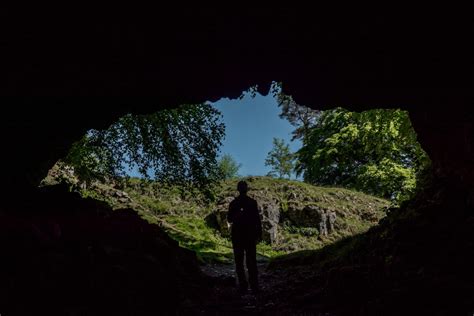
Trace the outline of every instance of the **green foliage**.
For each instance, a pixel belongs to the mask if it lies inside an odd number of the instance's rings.
[[[297,234],[308,237],[314,236],[318,236],[319,232],[317,228],[313,227],[304,227],[292,226],[288,226],[286,227],[285,227],[289,233],[293,234]]]
[[[220,112],[207,103],[196,105],[184,105],[174,109],[164,110],[148,115],[125,115],[106,130],[92,130],[78,142],[74,145],[64,161],[74,167],[77,175],[81,178],[88,180],[96,178],[126,176],[126,168],[137,168],[141,175],[147,178],[151,176],[163,183],[177,183],[181,185],[188,185],[193,184],[202,187],[207,187],[209,183],[220,179],[217,166],[217,155],[225,129],[224,124],[220,122]]]
[[[175,184],[164,184],[153,181],[148,181],[144,179],[132,178],[124,183],[123,190],[135,201],[146,209],[152,212],[156,215],[197,215],[204,216],[207,212],[208,205],[213,202],[206,197],[206,192],[202,192],[199,188],[189,187],[184,188]]]
[[[173,239],[177,240],[182,247],[195,251],[198,258],[201,262],[215,262],[232,263],[233,251],[231,241],[222,237],[215,231],[206,224],[205,219],[199,216],[187,216],[166,216],[163,218],[166,224],[163,227]],[[267,257],[272,257],[283,254],[283,252],[274,250],[271,246],[262,242],[257,245],[257,253],[262,256]]]
[[[210,221],[210,214],[223,205],[219,202],[236,195],[237,182],[241,179],[230,179],[220,182],[218,186],[213,187],[212,194],[217,197],[214,201],[207,199],[205,194],[198,188],[184,187],[174,184],[167,184],[147,179],[131,178],[126,181],[111,181],[104,183],[96,181],[86,188],[78,183],[74,175],[69,174],[71,169],[61,163],[48,174],[49,179],[44,185],[53,185],[65,178],[72,188],[83,196],[103,201],[115,209],[132,208],[138,212],[142,218],[153,224],[158,224],[167,230],[169,234],[183,246],[196,252],[199,258],[204,262],[215,261],[228,262],[232,257],[232,247],[229,239],[223,237],[217,229],[217,223]],[[347,236],[365,231],[385,215],[384,208],[388,206],[388,201],[358,192],[340,188],[319,187],[297,181],[267,177],[246,177],[250,187],[249,195],[259,200],[275,200],[281,207],[278,241],[271,245],[262,242],[257,245],[257,251],[260,256],[271,258],[282,254],[305,249],[318,249]],[[318,229],[310,224],[298,226],[288,216],[289,208],[303,209],[307,205],[315,206],[321,209],[335,210],[342,214],[336,221],[339,229],[323,239],[319,238]]]
[[[321,114],[321,112],[305,106],[299,105],[295,102],[291,96],[281,93],[276,93],[276,95],[278,104],[281,108],[280,118],[287,119],[295,128],[292,133],[293,135],[292,140],[305,138],[309,132],[311,128],[315,126]]]
[[[262,241],[257,244],[257,254],[259,255],[270,259],[281,255],[285,254],[285,252],[280,250],[275,250],[271,245],[266,243]]]
[[[340,239],[354,234],[366,231],[385,215],[384,209],[389,205],[388,201],[359,192],[341,188],[320,187],[301,182],[267,177],[249,177],[244,179],[249,183],[250,188],[249,195],[257,199],[269,199],[280,202],[281,208],[280,218],[284,220],[279,227],[280,236],[275,244],[270,245],[263,242],[257,245],[257,250],[260,255],[270,258],[286,253],[307,249],[319,249]],[[143,179],[132,179],[133,186],[128,187],[124,190],[141,206],[139,211],[146,220],[153,222],[153,215],[170,226],[165,229],[171,229],[170,233],[182,246],[197,252],[202,261],[224,261],[232,256],[232,250],[229,240],[221,236],[214,226],[206,221],[207,215],[218,208],[218,203],[205,200],[202,194],[196,191],[183,194],[174,186],[164,186],[151,181],[142,186]],[[307,205],[313,205],[319,208],[336,210],[341,214],[336,221],[338,226],[337,231],[332,233],[323,239],[319,238],[318,227],[304,226],[298,226],[287,219],[288,205],[302,209]],[[222,182],[216,189],[217,202],[235,194],[237,182],[241,179],[231,179]],[[163,208],[157,211],[156,204],[167,205]],[[206,243],[203,239],[211,242]]]
[[[285,143],[284,139],[273,138],[273,149],[269,152],[265,161],[265,165],[271,167],[272,169],[269,173],[270,176],[274,176],[276,175],[280,178],[287,176],[290,178],[294,167],[294,155],[290,152],[289,145]]]
[[[373,110],[357,113],[338,108],[333,110],[322,112],[317,123],[303,140],[303,146],[297,153],[297,160],[296,170],[298,174],[304,174],[304,180],[314,184],[339,185],[354,188],[361,191],[400,202],[409,198],[415,193],[417,179],[429,163],[429,159],[416,140],[416,135],[412,127],[407,112],[399,110]]]
[[[230,179],[238,177],[238,172],[242,164],[238,164],[232,156],[228,154],[224,154],[218,163],[219,172],[221,173],[223,179]]]
[[[109,160],[103,160],[102,157],[109,157],[111,154],[109,150],[105,147],[100,147],[95,145],[93,136],[88,136],[86,135],[72,145],[67,155],[64,160],[66,164],[74,167],[74,174],[79,177],[83,181],[90,182],[97,179],[97,180],[104,181],[111,172],[110,167],[107,163]]]

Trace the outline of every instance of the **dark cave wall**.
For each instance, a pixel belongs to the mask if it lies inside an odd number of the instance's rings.
[[[474,203],[474,151],[472,53],[468,48],[472,34],[471,16],[464,19],[461,15],[472,11],[459,9],[454,12],[444,4],[438,8],[413,4],[409,7],[365,7],[358,3],[345,6],[327,4],[316,7],[293,5],[264,7],[259,5],[228,8],[197,3],[196,7],[162,8],[136,11],[129,7],[121,12],[114,6],[102,12],[98,7],[63,11],[61,15],[42,7],[29,13],[23,10],[16,15],[8,10],[0,10],[0,95],[8,97],[1,98],[0,135],[2,169],[0,214],[2,227],[0,242],[8,260],[2,260],[0,271],[11,280],[0,285],[3,300],[14,308],[37,308],[31,302],[49,296],[50,282],[39,283],[50,262],[57,262],[56,253],[62,258],[97,258],[98,265],[108,272],[109,260],[86,251],[76,252],[67,244],[57,248],[55,239],[41,249],[35,225],[46,223],[40,230],[55,232],[55,215],[68,219],[75,208],[81,217],[94,212],[95,204],[87,205],[66,192],[43,194],[36,186],[56,160],[64,156],[70,145],[91,128],[105,128],[125,113],[145,113],[184,103],[195,103],[227,97],[237,97],[250,86],[258,84],[261,92],[266,93],[272,80],[283,82],[284,92],[293,96],[298,103],[320,109],[342,106],[357,111],[373,108],[400,108],[408,110],[421,144],[433,161],[434,179],[447,194],[429,193],[421,196],[422,201],[441,200],[439,208],[417,208],[429,219],[420,226],[400,223],[400,236],[416,236],[408,241],[419,254],[419,239],[432,243],[430,232],[453,251],[469,272],[470,236]],[[156,274],[156,264],[166,251],[156,249],[157,262],[147,262],[118,273],[125,279],[134,280],[134,272]],[[99,218],[102,223],[95,232],[100,235],[110,227],[108,211],[105,220],[92,213],[85,226]],[[77,261],[71,260],[72,264],[60,264],[65,276],[75,276]],[[121,245],[122,231],[111,229],[107,236]],[[57,293],[65,293],[61,273],[51,272],[58,281]],[[82,229],[72,240],[87,240],[91,233]],[[440,274],[446,275],[460,268],[448,265]],[[93,275],[98,272],[92,263],[83,273]],[[126,228],[130,220],[139,220],[130,213],[122,222]],[[424,251],[439,256],[439,249],[428,248]],[[25,297],[24,287],[29,287],[32,300]],[[461,232],[457,238],[448,238],[453,232]],[[124,262],[136,256],[124,254]],[[127,306],[136,313],[136,303]],[[169,269],[164,267],[163,275],[169,276]],[[448,234],[439,234],[441,225]],[[97,249],[104,248],[98,238]],[[135,234],[136,240],[141,241],[141,234]],[[31,280],[25,270],[35,275]],[[181,252],[175,244],[172,251]],[[57,215],[53,206],[59,204]],[[171,259],[172,266],[181,267]],[[121,300],[114,296],[109,302]],[[140,295],[141,284],[135,294]],[[88,307],[96,305],[92,299]],[[63,302],[68,311],[72,307]],[[437,269],[435,258],[431,263]]]
[[[438,105],[429,110],[410,111],[410,116],[420,142],[429,155],[432,161],[432,168],[435,175],[443,179],[448,183],[457,187],[463,187],[470,188],[471,192],[474,185],[474,113],[472,108],[471,110],[472,99],[467,98],[463,100],[456,95],[444,96],[432,103]],[[459,107],[462,103],[465,107]],[[456,104],[459,106],[452,106]]]
[[[472,182],[473,157],[472,96],[472,66],[468,40],[472,32],[471,24],[450,8],[431,6],[390,7],[354,4],[342,8],[330,4],[308,7],[301,5],[234,7],[198,5],[184,7],[178,6],[148,10],[110,8],[81,11],[80,7],[57,15],[42,7],[32,13],[2,10],[1,26],[6,30],[2,39],[2,50],[0,94],[29,96],[25,98],[2,99],[1,140],[4,147],[3,161],[4,171],[3,192],[14,193],[35,186],[53,163],[64,155],[69,145],[80,137],[90,128],[105,128],[124,113],[147,113],[164,107],[237,96],[250,86],[258,84],[261,92],[266,93],[272,80],[283,82],[285,92],[293,96],[298,103],[321,109],[343,106],[352,110],[363,110],[371,108],[401,108],[409,110],[415,128],[423,146],[433,160],[436,170],[458,181]]]

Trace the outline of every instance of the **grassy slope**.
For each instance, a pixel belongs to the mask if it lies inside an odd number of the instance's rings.
[[[366,231],[385,215],[383,209],[389,205],[388,201],[361,193],[341,188],[319,187],[300,182],[266,177],[250,177],[245,179],[249,182],[250,190],[249,194],[257,199],[261,198],[278,201],[282,221],[279,228],[280,238],[276,244],[270,245],[261,242],[257,248],[260,255],[270,258],[300,250],[316,250],[340,240]],[[146,181],[139,179],[131,179],[125,186],[115,186],[109,184],[97,183],[85,190],[80,190],[82,195],[105,201],[115,208],[133,208],[147,221],[161,226],[184,247],[195,251],[200,261],[229,261],[232,257],[231,241],[222,237],[217,230],[210,225],[206,217],[216,209],[216,203],[226,197],[235,196],[238,179],[225,181],[214,189],[214,201],[210,202],[197,190],[191,191],[175,186],[164,186],[160,183]],[[326,237],[320,237],[316,227],[300,227],[287,220],[285,215],[290,205],[302,208],[306,205],[312,205],[338,212],[337,230]],[[63,175],[59,169],[45,178],[45,184],[52,184],[58,181]],[[77,179],[68,179],[69,183],[77,188]],[[123,191],[128,195],[123,198]]]
[[[392,208],[379,225],[370,228],[367,232],[343,239],[333,244],[318,250],[302,251],[280,256],[271,262],[269,267],[282,281],[281,292],[271,294],[278,297],[287,293],[289,288],[295,291],[304,291],[306,304],[305,308],[310,310],[319,303],[324,305],[324,309],[341,315],[352,314],[397,315],[426,315],[430,314],[449,315],[461,315],[473,310],[473,255],[473,235],[474,221],[471,213],[466,212],[465,192],[449,184],[434,182],[421,190],[413,200],[406,202],[399,208]],[[293,299],[281,300],[288,306],[294,306],[300,301]]]
[[[370,196],[362,193],[340,188],[331,188],[314,186],[301,182],[265,177],[252,177],[247,178],[250,188],[249,194],[257,198],[262,195],[279,201],[283,217],[289,203],[304,205],[315,205],[322,208],[338,211],[338,221],[339,229],[327,237],[318,237],[317,229],[313,227],[297,227],[288,222],[282,223],[280,231],[281,237],[278,243],[271,246],[264,243],[258,244],[258,252],[263,256],[271,258],[295,251],[309,249],[319,249],[338,240],[363,232],[375,224],[378,219],[384,216],[383,210],[389,203],[385,200]],[[202,261],[228,261],[232,256],[232,249],[229,240],[220,236],[218,232],[207,224],[205,218],[215,207],[215,203],[209,202],[198,192],[181,191],[179,187],[164,187],[157,183],[146,183],[138,179],[132,179],[129,185],[124,189],[135,202],[141,206],[138,210],[144,218],[151,222],[160,223],[172,237],[179,241],[182,246],[194,250]],[[223,182],[215,191],[216,201],[226,197],[235,195],[237,179]],[[361,220],[361,213],[372,215],[372,221]],[[298,199],[288,200],[290,194]]]
[[[318,233],[316,227],[301,227],[293,225],[290,221],[283,222],[281,232],[282,238],[273,248],[277,250],[281,250],[285,253],[305,249],[317,249],[342,238],[366,231],[385,215],[382,208],[389,206],[388,201],[359,192],[341,188],[335,188],[316,186],[301,182],[265,177],[253,177],[249,179],[251,190],[250,194],[257,198],[261,196],[271,197],[279,201],[282,212],[282,218],[285,218],[285,212],[290,204],[297,205],[301,208],[305,205],[314,205],[320,208],[332,210],[338,213],[337,221],[339,229],[325,238],[316,238]],[[220,196],[225,196],[234,192],[238,180],[226,181],[221,190]],[[374,221],[360,220],[361,213],[372,214]],[[289,199],[289,195],[297,196],[296,200]]]

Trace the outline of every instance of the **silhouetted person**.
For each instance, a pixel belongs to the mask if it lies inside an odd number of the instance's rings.
[[[227,216],[228,222],[232,224],[231,234],[236,268],[240,290],[243,292],[247,290],[249,282],[252,291],[258,292],[258,275],[256,259],[256,245],[257,241],[261,240],[262,234],[262,229],[257,202],[253,199],[247,196],[248,186],[245,181],[240,181],[237,186],[237,189],[241,194],[230,203]],[[249,281],[247,281],[244,268],[244,256],[245,254]]]

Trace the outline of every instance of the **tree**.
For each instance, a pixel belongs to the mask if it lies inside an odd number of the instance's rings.
[[[273,176],[278,175],[279,178],[282,178],[287,175],[290,179],[294,166],[294,155],[290,151],[289,145],[284,143],[286,142],[283,139],[273,138],[273,149],[269,152],[265,161],[265,165],[270,167],[273,169],[267,175]]]
[[[64,161],[72,165],[79,177],[88,180],[96,178],[113,177],[126,177],[126,169],[136,167],[144,178],[152,177],[159,181],[184,185],[195,185],[206,187],[210,183],[220,179],[217,166],[217,155],[225,130],[224,124],[220,122],[221,116],[220,112],[207,103],[196,105],[184,105],[177,108],[164,110],[148,115],[135,115],[129,114],[124,116],[106,130],[92,130],[78,142],[74,144]]]
[[[310,130],[316,123],[320,115],[320,111],[301,105],[299,105],[294,101],[292,97],[280,92],[276,94],[278,104],[281,108],[280,118],[284,118],[288,120],[296,129],[292,132],[293,135],[292,140],[298,139],[302,139],[308,134]]]
[[[223,157],[219,160],[218,165],[219,171],[224,179],[230,179],[238,177],[238,172],[242,164],[238,164],[232,156],[228,154],[226,154],[222,156]]]
[[[407,113],[400,110],[373,110],[357,113],[338,108],[330,111],[324,111],[316,124],[304,140],[302,148],[296,153],[297,159],[296,168],[297,174],[303,174],[305,181],[315,184],[338,185],[354,188],[372,194],[398,201],[402,201],[412,196],[416,188],[416,181],[430,161],[416,139],[416,135],[412,127]]]

